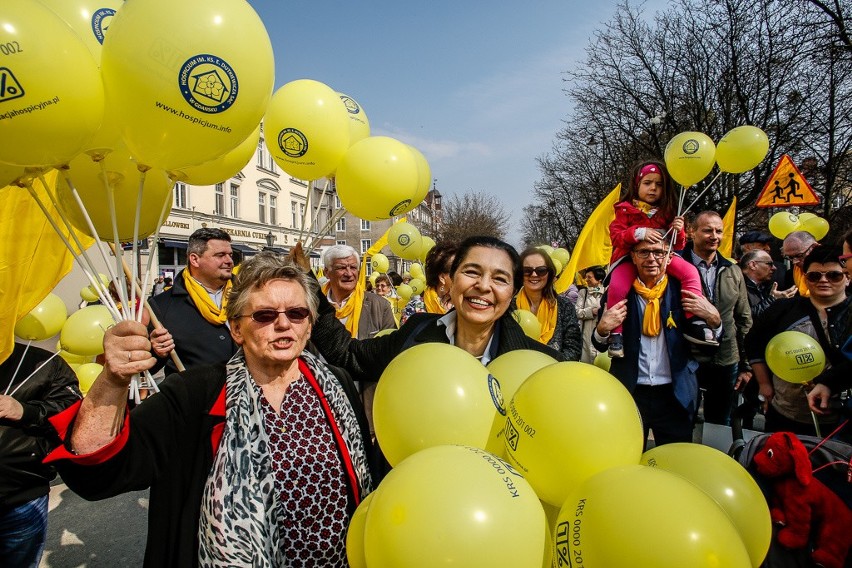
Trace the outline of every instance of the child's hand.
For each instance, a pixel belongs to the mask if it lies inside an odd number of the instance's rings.
[[[674,218],[672,223],[671,228],[676,232],[683,230],[685,225],[683,216],[678,216]]]
[[[644,240],[649,243],[654,244],[658,243],[662,241],[662,234],[658,231],[651,228],[646,228]]]

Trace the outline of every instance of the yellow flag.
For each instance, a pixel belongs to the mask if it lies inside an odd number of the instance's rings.
[[[0,188],[0,362],[5,361],[14,349],[14,327],[17,321],[32,310],[58,283],[71,269],[74,258],[56,233],[27,189],[15,186]],[[55,220],[59,218],[46,193],[47,189],[36,179],[33,183],[34,189]],[[49,186],[54,185],[57,174],[55,170],[44,177]],[[94,240],[77,232],[84,247],[91,246]],[[63,235],[68,238],[66,230]],[[64,227],[60,221],[59,226]]]
[[[615,216],[614,206],[618,201],[622,189],[619,183],[595,209],[590,216],[579,235],[572,254],[567,265],[555,283],[556,292],[561,294],[566,291],[578,276],[577,271],[587,267],[600,265],[605,266],[609,264],[612,248],[609,231],[609,226]]]
[[[734,235],[736,220],[736,210],[737,198],[735,195],[727,212],[723,218],[723,235],[718,250],[719,254],[729,259],[732,258]]]

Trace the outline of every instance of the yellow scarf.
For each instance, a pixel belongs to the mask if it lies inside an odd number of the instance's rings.
[[[344,326],[353,338],[358,338],[358,330],[363,304],[364,295],[366,292],[366,268],[370,257],[378,253],[388,243],[388,238],[389,228],[368,250],[362,257],[359,273],[356,286],[343,307],[336,309],[336,317],[339,319],[347,318]],[[322,288],[323,293],[327,295],[331,283],[327,282]],[[396,222],[401,222],[407,219],[403,217]]]
[[[650,218],[657,212],[657,208],[643,201],[637,200],[633,200],[633,205],[638,209],[645,214]]]
[[[434,289],[430,287],[426,287],[426,288],[422,295],[425,306],[428,313],[439,314],[446,314],[446,309]]]
[[[652,288],[648,288],[638,279],[633,282],[633,288],[647,303],[645,310],[642,329],[642,333],[647,336],[655,337],[660,333],[661,329],[660,304],[660,300],[667,286],[667,276],[665,276]]]
[[[221,308],[217,306],[211,298],[206,288],[189,274],[189,271],[185,269],[183,273],[185,286],[194,304],[204,319],[214,325],[223,325],[227,322],[226,309],[228,301],[228,297],[232,284],[230,279],[226,284],[222,294],[222,304]]]
[[[539,341],[544,344],[548,344],[552,337],[555,330],[557,318],[557,309],[556,302],[547,300],[543,298],[539,305],[537,313],[537,318],[541,326],[541,331]],[[531,311],[531,303],[524,290],[522,289],[516,296],[516,303],[518,308],[524,310]]]
[[[802,297],[809,297],[810,295],[809,289],[807,288],[805,275],[802,269],[798,266],[793,266],[793,276],[794,282],[798,289],[799,293]]]

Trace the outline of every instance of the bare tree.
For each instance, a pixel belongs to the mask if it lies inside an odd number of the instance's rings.
[[[496,196],[478,192],[459,194],[444,200],[442,214],[442,223],[435,240],[440,242],[447,240],[458,242],[470,236],[484,235],[504,239],[510,217]]]
[[[735,194],[739,199],[739,222],[765,226],[766,213],[751,208],[781,155],[790,154],[799,165],[809,160],[814,164],[811,182],[824,199],[818,213],[832,220],[848,204],[852,125],[852,55],[845,46],[846,20],[837,1],[831,6],[817,0],[790,3],[776,0],[677,0],[662,14],[650,17],[625,2],[592,38],[583,64],[566,72],[566,92],[573,107],[549,154],[538,160],[542,176],[534,188],[537,202],[549,206],[525,210],[524,238],[533,238],[537,225],[546,224],[571,244],[594,207],[620,181],[625,181],[629,166],[638,159],[663,158],[667,142],[680,131],[702,131],[717,141],[733,127],[749,123],[764,129],[770,138],[770,154],[756,169],[741,175],[723,174],[699,201],[695,209],[725,210]],[[709,183],[709,178],[686,193],[688,203]]]

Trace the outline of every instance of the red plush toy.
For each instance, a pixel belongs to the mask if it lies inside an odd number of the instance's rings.
[[[787,432],[778,432],[770,435],[763,448],[753,457],[758,473],[772,479],[774,491],[770,512],[773,522],[783,525],[778,534],[778,542],[787,548],[798,549],[806,546],[812,531],[815,537],[814,549],[811,556],[815,563],[826,568],[842,568],[852,542],[852,511],[838,496],[817,479],[813,477],[811,465],[806,448],[796,436]]]

